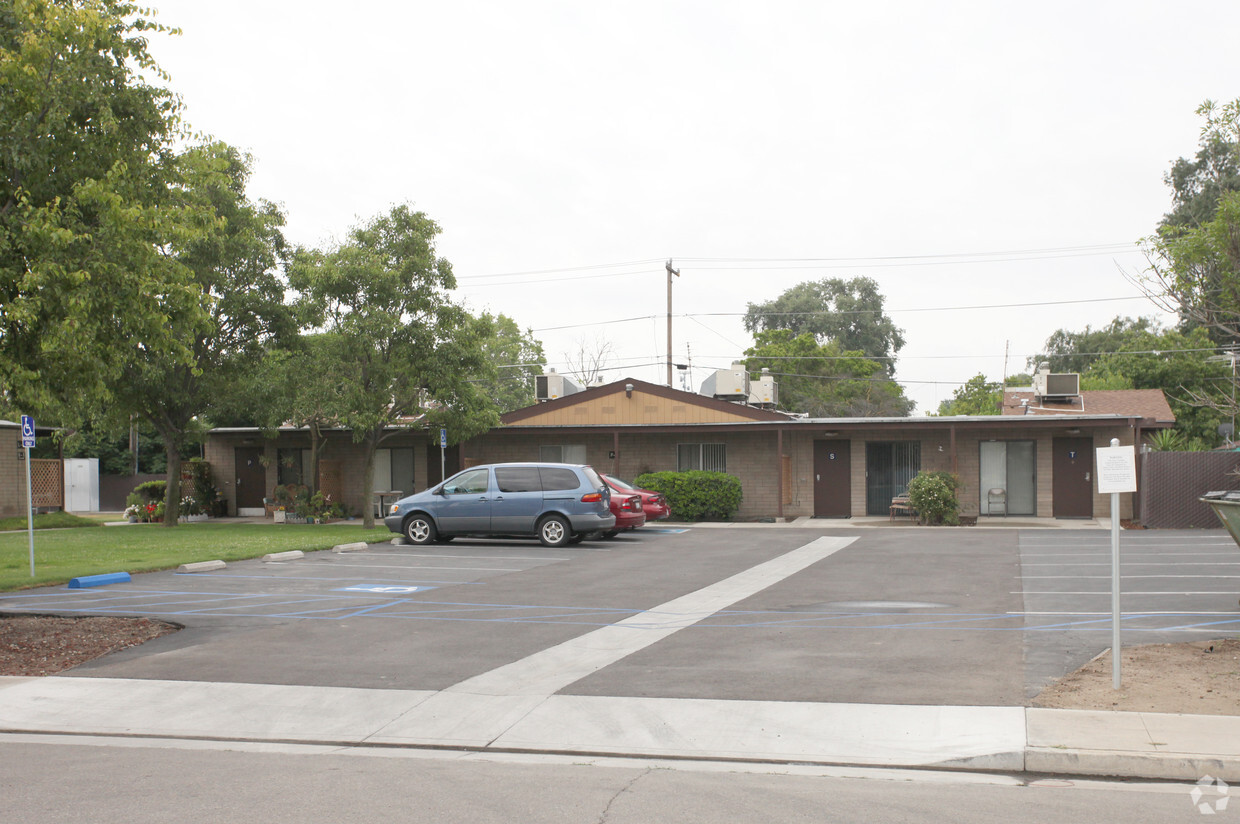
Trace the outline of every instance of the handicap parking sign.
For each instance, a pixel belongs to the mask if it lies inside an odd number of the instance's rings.
[[[35,426],[33,417],[28,415],[21,415],[21,428],[22,446],[25,448],[33,448],[35,445]]]
[[[379,594],[409,594],[434,589],[435,587],[427,586],[405,585],[362,584],[352,586],[338,589],[337,591],[354,591],[367,592]]]

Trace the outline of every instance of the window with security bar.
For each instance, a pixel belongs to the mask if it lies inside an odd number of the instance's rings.
[[[726,472],[726,444],[718,443],[704,443],[700,444],[677,444],[677,471],[690,471],[699,470],[719,472]]]

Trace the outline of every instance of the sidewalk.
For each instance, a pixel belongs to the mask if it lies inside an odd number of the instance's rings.
[[[1001,707],[958,707],[605,697],[562,695],[501,695],[445,690],[441,692],[68,677],[24,678],[0,678],[0,734],[63,733],[169,739],[319,744],[336,747],[429,747],[481,752],[519,752],[1000,771],[1195,781],[1205,775],[1240,782],[1240,716],[1192,716]]]

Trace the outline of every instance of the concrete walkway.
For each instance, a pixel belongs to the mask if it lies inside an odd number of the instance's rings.
[[[479,752],[523,752],[976,770],[1149,778],[1194,781],[1206,776],[1240,782],[1240,716],[1194,716],[995,707],[924,706],[604,697],[563,695],[494,695],[453,688],[440,692],[71,677],[21,678],[0,678],[0,733],[59,733],[233,742],[316,744],[331,747],[434,747]]]

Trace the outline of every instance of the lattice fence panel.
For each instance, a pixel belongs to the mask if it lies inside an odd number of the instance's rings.
[[[36,508],[63,508],[64,499],[63,490],[63,464],[61,460],[55,459],[31,459],[31,465],[32,505]]]

